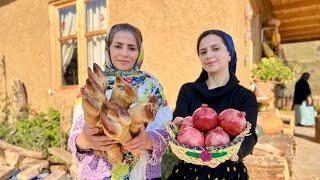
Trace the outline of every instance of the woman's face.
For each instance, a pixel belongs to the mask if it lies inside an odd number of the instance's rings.
[[[130,32],[120,31],[115,33],[112,41],[109,50],[111,61],[114,67],[119,70],[124,71],[128,71],[132,69],[135,64],[137,59],[139,55],[139,51],[137,43],[132,33]]]
[[[219,71],[228,69],[231,58],[228,51],[226,46],[223,42],[222,38],[218,36],[213,34],[209,34],[202,39],[199,44],[199,58],[200,58],[203,69],[209,73],[214,73]]]

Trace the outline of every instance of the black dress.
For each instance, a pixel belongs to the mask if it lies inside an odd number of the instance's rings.
[[[293,105],[296,104],[301,105],[303,101],[305,101],[310,94],[311,96],[311,92],[308,82],[302,78],[301,78],[296,82],[295,86],[294,97],[293,101]]]
[[[257,137],[255,131],[258,109],[258,107],[255,95],[249,90],[240,85],[235,75],[231,73],[229,82],[224,86],[209,90],[205,82],[196,82],[184,84],[181,88],[178,97],[175,110],[173,115],[182,117],[190,116],[198,108],[204,103],[215,110],[218,114],[229,107],[246,113],[246,120],[252,124],[252,127],[250,131],[251,135],[246,137],[242,143],[238,153],[239,158],[239,162],[233,162],[229,160],[219,165],[215,168],[211,168],[207,166],[201,166],[187,163],[181,160],[174,168],[169,178],[173,180],[186,179],[220,179],[230,180],[237,179],[248,179],[247,169],[246,168],[241,160],[246,156],[252,152],[253,148],[257,141]]]

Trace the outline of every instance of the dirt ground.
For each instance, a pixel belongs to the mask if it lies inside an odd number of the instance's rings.
[[[294,173],[293,178],[295,180],[320,180],[320,143],[317,143],[314,141],[315,129],[314,127],[302,127],[298,126],[295,131],[295,135],[297,144],[297,148],[296,155],[293,160],[293,169]]]

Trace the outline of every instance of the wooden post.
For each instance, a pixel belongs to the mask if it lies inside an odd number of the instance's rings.
[[[316,118],[315,127],[315,142],[320,143],[320,118],[319,114]]]
[[[30,157],[40,159],[44,159],[46,157],[44,153],[40,151],[31,151],[17,146],[13,145],[10,144],[5,142],[5,141],[0,140],[0,149],[11,150],[9,151],[17,152],[26,157]]]
[[[293,112],[293,115],[290,116],[290,129],[293,136],[295,132],[295,117]]]

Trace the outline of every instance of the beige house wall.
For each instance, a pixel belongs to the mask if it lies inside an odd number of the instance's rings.
[[[145,59],[142,69],[156,76],[160,81],[164,88],[169,103],[173,108],[180,87],[183,83],[193,81],[198,77],[201,67],[196,51],[196,41],[201,32],[213,28],[223,30],[231,35],[234,39],[238,57],[237,75],[244,86],[248,87],[250,83],[250,68],[245,61],[250,52],[248,44],[245,40],[246,27],[244,10],[245,2],[236,0],[191,0],[183,1],[161,0],[109,0],[107,4],[108,26],[116,23],[127,22],[136,26],[143,32],[145,51]],[[55,89],[55,93],[51,97],[48,93],[48,89],[52,88],[50,49],[49,12],[49,0],[17,0],[0,7],[0,59],[4,55],[7,65],[7,85],[9,89],[14,78],[18,78],[25,83],[27,90],[31,107],[42,111],[52,106],[60,110],[64,107],[64,114],[66,119],[70,119],[72,103],[78,92],[78,87],[59,89]],[[3,90],[4,84],[3,78],[1,75],[1,90]]]
[[[31,107],[37,110],[46,111],[48,107],[54,107],[61,111],[63,107],[66,118],[70,118],[71,112],[71,108],[73,100],[76,96],[77,92],[77,88],[69,89],[56,89],[55,93],[52,97],[48,93],[48,89],[51,89],[52,85],[51,76],[50,42],[49,19],[48,11],[49,7],[49,0],[17,0],[0,7],[0,60],[4,57],[6,62],[8,95],[12,95],[11,86],[14,79],[17,78],[24,82],[27,90],[29,103]],[[0,85],[1,92],[0,96],[4,94],[4,89],[5,85],[3,75],[0,75],[1,84]]]

